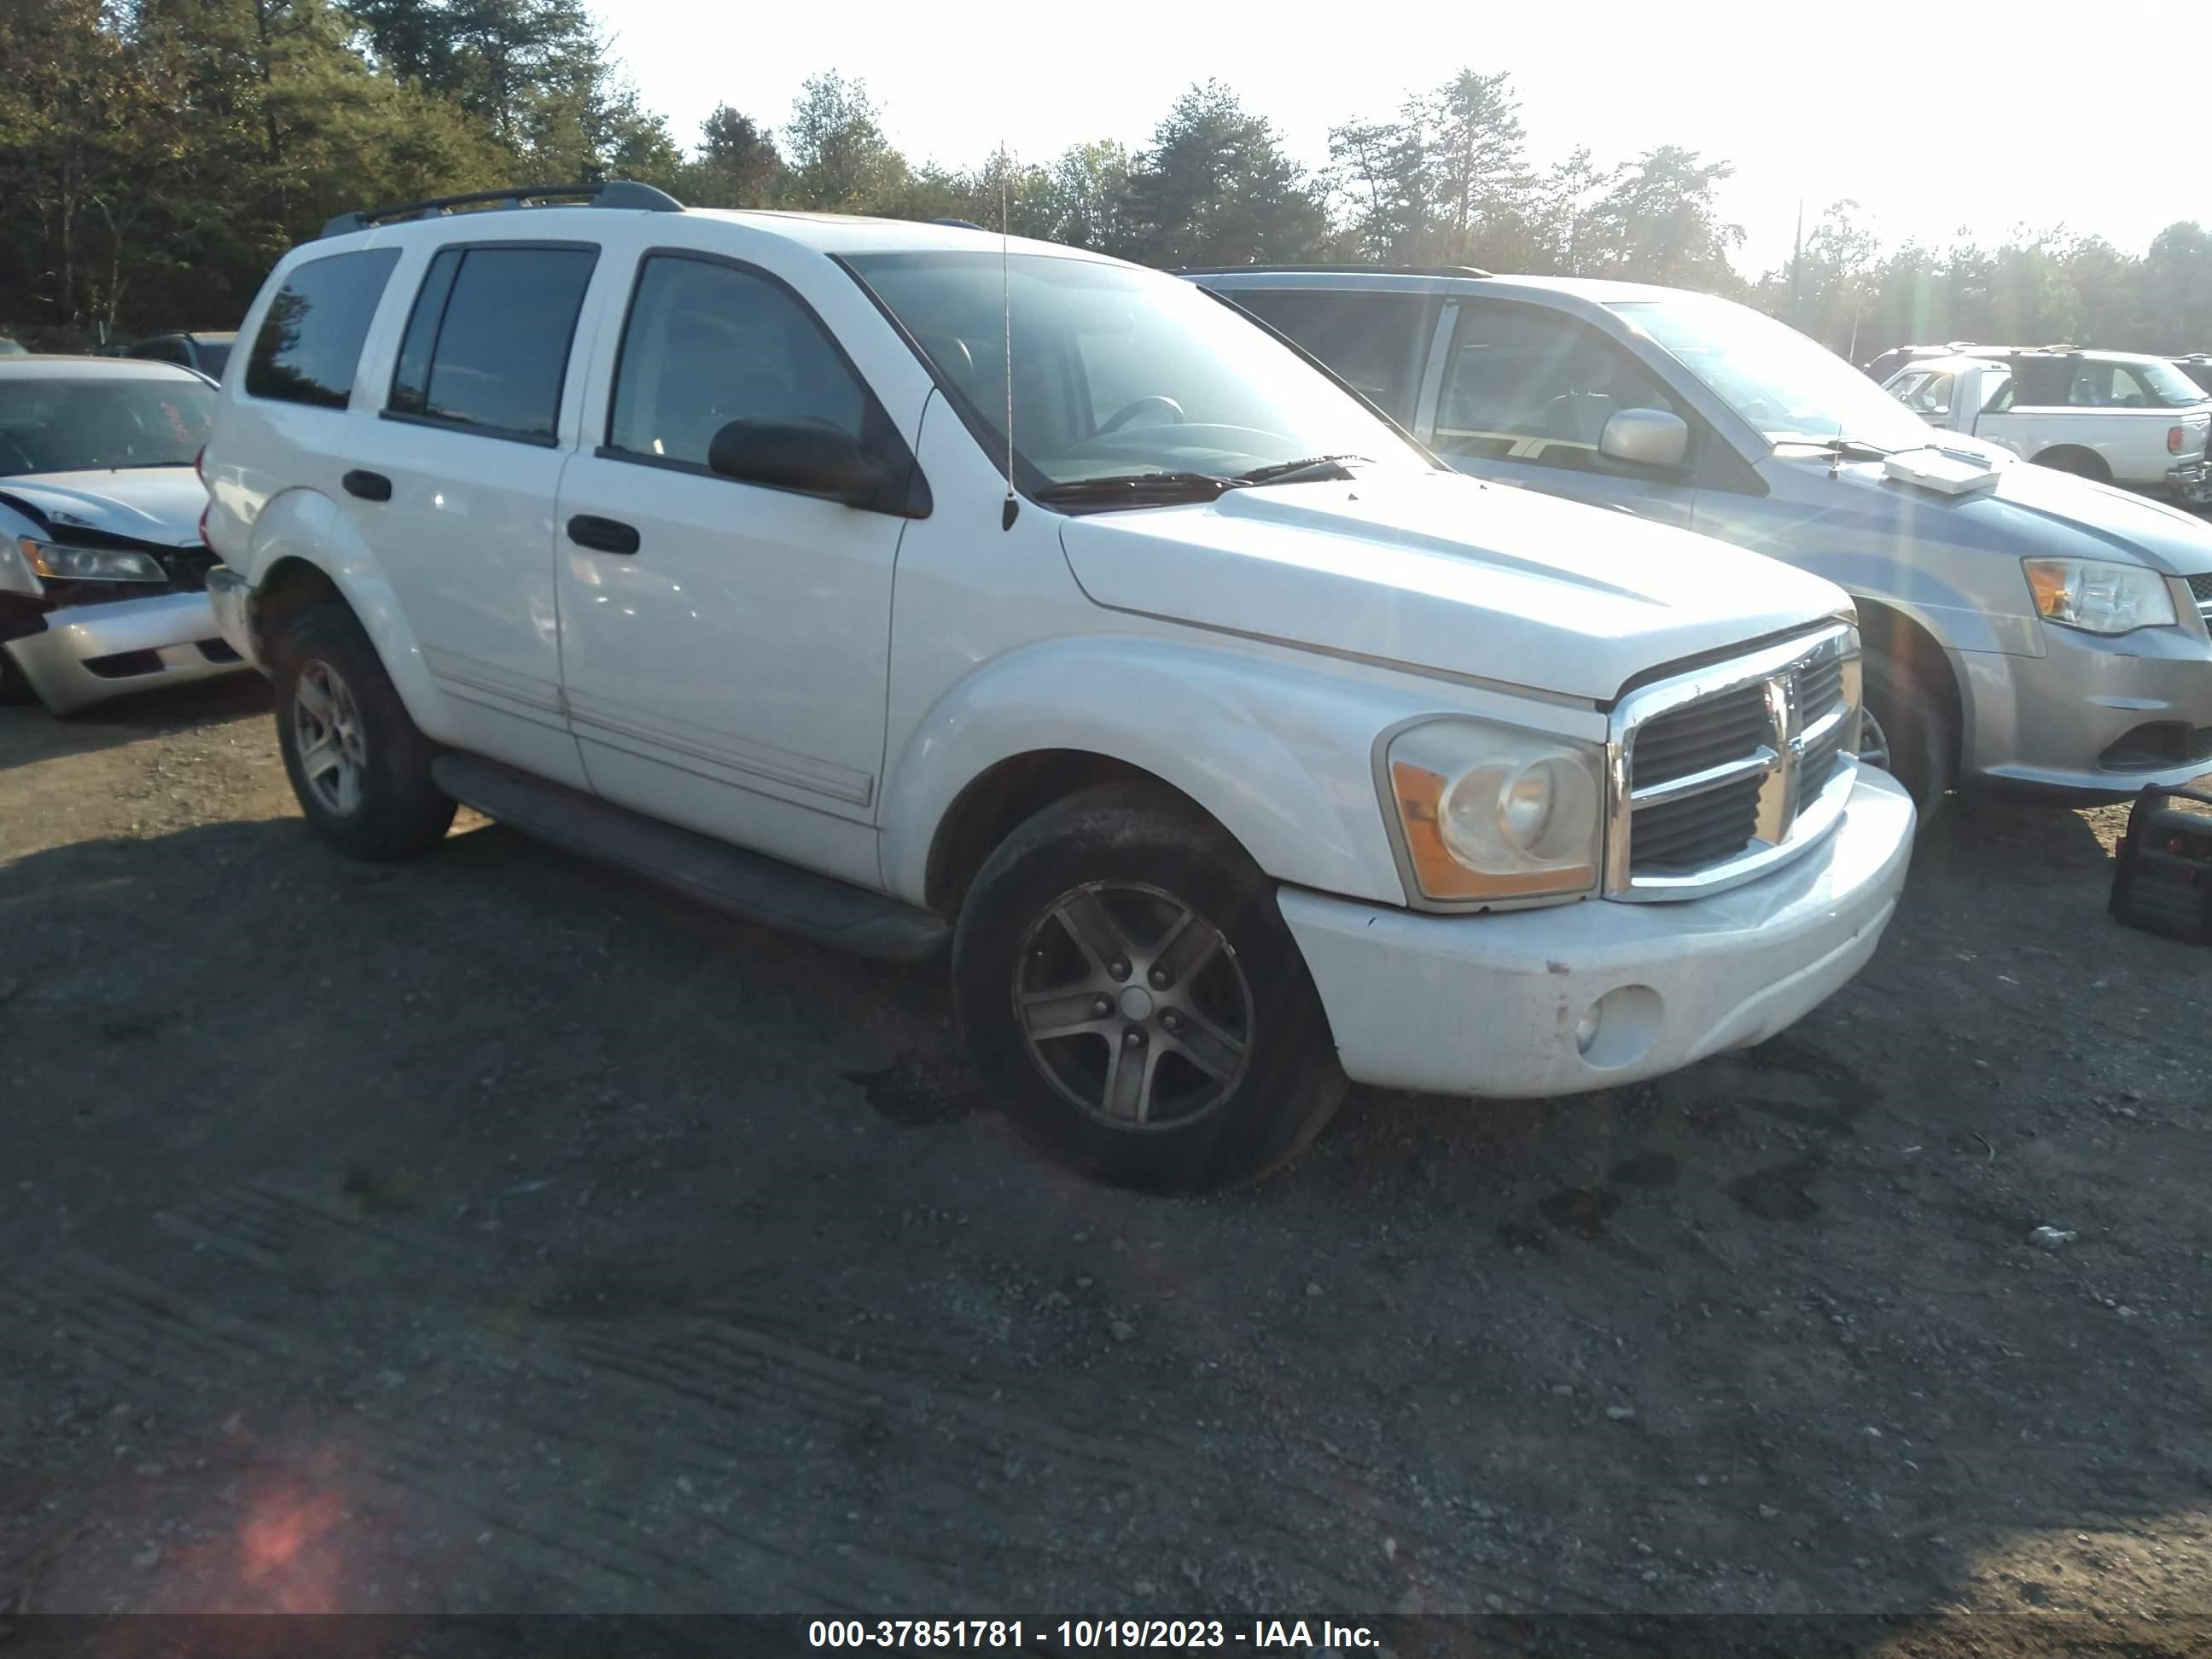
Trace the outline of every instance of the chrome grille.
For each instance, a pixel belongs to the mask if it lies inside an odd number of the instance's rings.
[[[1817,635],[1638,689],[1624,697],[1613,714],[1614,809],[1608,843],[1607,890],[1616,898],[1687,897],[1753,877],[1796,855],[1832,828],[1856,771],[1859,664],[1856,631],[1840,625]]]
[[[2201,614],[2212,621],[2212,574],[2191,576],[2185,579]]]

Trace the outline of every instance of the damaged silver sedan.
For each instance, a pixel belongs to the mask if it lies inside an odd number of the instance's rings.
[[[0,700],[33,698],[61,714],[111,697],[237,672],[246,665],[221,637],[204,589],[213,559],[198,534],[206,498],[194,465],[215,405],[216,388],[203,374],[156,362],[58,356],[0,357]]]

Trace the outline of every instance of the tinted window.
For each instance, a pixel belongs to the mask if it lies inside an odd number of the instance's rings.
[[[538,441],[554,439],[571,342],[597,255],[593,248],[510,246],[446,251],[432,262],[403,343],[390,405],[393,410]]]
[[[334,255],[295,267],[269,306],[249,359],[244,389],[251,395],[341,409],[348,403],[362,348],[386,282],[398,256],[397,249],[377,249]]]
[[[198,346],[198,362],[196,366],[204,374],[219,380],[223,376],[232,346],[229,342],[201,342]]]
[[[1598,453],[1599,441],[1607,420],[1618,410],[1644,407],[1682,414],[1658,380],[1625,353],[1572,319],[1528,307],[1476,303],[1463,306],[1451,348],[1437,417],[1436,448],[1440,451],[1585,471],[1612,467]]]
[[[608,447],[634,454],[704,466],[714,434],[732,420],[830,423],[863,442],[870,397],[832,344],[820,324],[785,288],[768,278],[720,264],[674,256],[653,256],[642,265],[623,339],[608,434]]]
[[[2070,402],[2075,379],[2074,366],[2064,359],[2021,359],[2013,363],[2014,380],[2014,405],[2031,407],[2063,406]]]
[[[162,339],[138,343],[130,348],[126,355],[132,357],[165,362],[185,367],[191,367],[184,343],[174,339]]]
[[[1415,296],[1360,293],[1255,290],[1235,293],[1234,301],[1304,347],[1371,401],[1403,422],[1410,422],[1431,334],[1427,302]]]

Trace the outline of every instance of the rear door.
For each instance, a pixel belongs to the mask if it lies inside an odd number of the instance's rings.
[[[1306,349],[1409,431],[1416,427],[1419,394],[1431,353],[1439,301],[1428,295],[1361,290],[1254,288],[1236,289],[1229,297]]]
[[[1696,498],[1692,481],[1701,431],[1698,416],[1628,351],[1576,317],[1543,307],[1515,301],[1462,298],[1443,369],[1431,445],[1453,467],[1486,478],[1626,511],[1663,523],[1688,525]],[[1691,449],[1683,466],[1662,470],[1610,459],[1600,450],[1600,438],[1611,415],[1634,408],[1674,412],[1691,427]]]
[[[461,746],[580,788],[587,781],[562,705],[555,506],[577,422],[570,380],[581,384],[583,352],[571,352],[601,260],[598,240],[509,239],[441,246],[413,270],[412,296],[392,373],[375,416],[357,419],[340,502],[388,575]]]

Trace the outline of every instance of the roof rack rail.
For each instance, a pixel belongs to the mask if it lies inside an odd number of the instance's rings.
[[[1329,274],[1374,274],[1486,278],[1495,275],[1491,271],[1468,264],[1417,265],[1354,263],[1333,263],[1326,264],[1261,264],[1176,268],[1175,274],[1185,276],[1248,273]]]
[[[429,217],[448,214],[456,208],[496,204],[500,208],[519,208],[551,198],[581,198],[586,204],[596,207],[650,211],[684,211],[683,204],[662,190],[635,181],[616,179],[596,183],[565,185],[538,185],[466,193],[384,206],[362,211],[337,215],[327,221],[319,234],[325,238],[364,229],[386,222]]]

